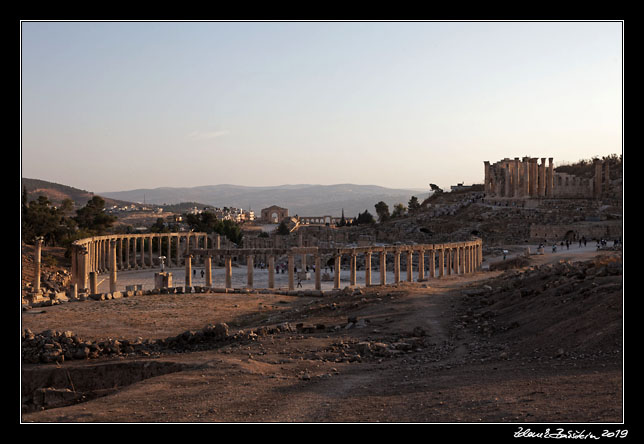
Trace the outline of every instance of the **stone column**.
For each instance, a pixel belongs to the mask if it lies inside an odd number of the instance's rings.
[[[184,255],[185,269],[185,282],[186,290],[185,288],[186,293],[189,292],[189,287],[192,287],[192,258],[193,256],[189,254]]]
[[[490,194],[490,162],[488,161],[484,161],[484,191],[486,195]]]
[[[476,266],[476,256],[475,245],[471,244],[470,247],[471,269],[471,273],[475,272]]]
[[[140,252],[139,257],[140,263],[138,264],[138,268],[145,268],[145,237],[139,237],[140,243]]]
[[[334,288],[339,290],[340,286],[341,263],[341,254],[337,253],[335,257],[334,272]]]
[[[230,255],[226,255],[224,260],[225,262],[225,287],[228,288],[233,288],[232,285],[232,258]]]
[[[119,270],[123,270],[125,268],[123,262],[123,238],[119,237],[117,241],[118,243],[118,250],[117,254],[118,258],[118,262]]]
[[[93,254],[92,271],[98,272],[97,271],[99,270],[99,266],[98,257],[99,259],[98,242],[95,240],[92,241]]]
[[[105,267],[104,260],[104,243],[103,239],[100,239],[96,241],[97,251],[97,271],[101,272],[104,271]]]
[[[446,266],[447,270],[446,273],[448,276],[452,274],[452,247],[448,248],[446,252],[447,254],[446,262]]]
[[[350,256],[350,285],[355,287],[356,283],[356,269],[357,255],[353,252]]]
[[[252,255],[248,255],[247,258],[247,287],[249,288],[253,288],[253,278],[254,256]]]
[[[371,259],[372,253],[369,251],[365,253],[365,285],[366,287],[371,285]]]
[[[554,169],[553,158],[548,158],[548,165],[546,183],[546,196],[549,197],[553,197],[554,195]]]
[[[78,255],[77,246],[73,244],[72,244],[70,249],[71,251],[71,271],[72,277],[71,284],[77,283],[78,279]]]
[[[460,272],[460,255],[462,251],[462,247],[457,245],[455,248],[454,261],[454,271],[456,275],[462,274]]]
[[[424,256],[425,252],[421,249],[418,253],[418,279],[417,279],[419,282],[424,280],[425,278],[425,273],[424,266],[425,268],[424,261]]]
[[[406,268],[407,274],[407,281],[412,283],[413,279],[413,252],[414,251],[410,250],[407,253],[407,270]]]
[[[444,275],[444,248],[440,248],[439,253],[439,264],[438,275],[439,277],[443,277]]]
[[[546,163],[545,165],[546,158],[541,158],[541,162],[539,166],[539,171],[538,178],[539,182],[538,187],[538,193],[539,197],[545,197],[546,183]]]
[[[140,237],[140,263],[139,267],[141,268],[145,268],[145,239],[144,237]]]
[[[89,242],[85,244],[88,252],[87,263],[87,272],[93,271],[93,245],[92,247],[93,242],[89,240]]]
[[[100,241],[99,239],[99,255],[100,259],[99,264],[100,268],[99,271],[104,272],[107,268],[107,264],[109,257],[108,253],[107,255],[106,253],[106,249],[107,243],[105,239],[101,239]]]
[[[394,256],[394,283],[398,284],[400,281],[400,253],[399,251],[395,251]]]
[[[514,164],[512,174],[513,172],[513,197],[520,197],[521,195],[521,189],[519,185],[520,183],[520,160],[517,156],[514,159]]]
[[[316,290],[321,290],[321,272],[320,268],[321,262],[319,254],[316,254],[315,257],[315,287]]]
[[[288,289],[290,290],[294,290],[294,273],[295,261],[294,254],[290,252],[289,251],[288,258]]]
[[[522,196],[527,197],[529,196],[529,192],[530,188],[529,189],[530,177],[530,158],[524,157],[522,161],[523,175],[523,179]]]
[[[205,277],[206,281],[205,283],[206,287],[212,287],[213,285],[212,272],[212,256],[210,255],[206,255],[204,259],[205,265]]]
[[[166,236],[167,243],[166,250],[166,259],[168,268],[172,267],[171,250],[171,244],[172,236],[167,235],[169,236]]]
[[[177,235],[176,238],[176,261],[175,266],[177,266],[177,267],[181,265],[180,260],[180,235]]]
[[[149,246],[148,252],[149,254],[149,268],[152,268],[154,264],[153,257],[153,239],[154,239],[151,235],[149,238],[148,236]],[[160,246],[160,242],[159,240],[159,244]],[[159,247],[159,251],[160,253],[160,249]]]
[[[111,239],[105,239],[103,240],[104,246],[103,250],[104,252],[104,270],[108,272],[111,268],[111,255],[110,250],[111,248],[110,243]]]
[[[92,265],[92,271],[98,272],[100,268],[99,257],[100,250],[99,247],[99,241],[97,240],[92,240],[91,244],[92,246],[93,258]]]
[[[435,278],[436,276],[435,271],[436,273],[436,250],[432,248],[430,256],[430,265],[429,269],[431,278]]]
[[[381,251],[383,252],[380,252],[380,285],[386,285],[386,251]]]
[[[132,254],[133,242],[135,246],[135,243],[136,239],[130,236],[127,239],[127,255],[126,253],[127,263],[128,269],[132,269],[134,268],[132,258]]]
[[[87,246],[81,246],[79,249],[79,276],[78,283],[79,287],[83,290],[87,288],[87,281],[89,269],[89,252]]]
[[[110,292],[117,292],[117,275],[116,252],[116,240],[110,240]]]
[[[530,161],[530,196],[532,197],[536,197],[538,196],[537,187],[537,158],[531,158]]]
[[[41,254],[43,241],[43,237],[38,237],[35,242],[34,249],[34,264],[35,268],[34,275],[33,289],[34,293],[41,293],[41,284],[40,286],[41,278]]]
[[[162,236],[160,235],[156,235],[157,243],[158,256],[163,256],[162,247]],[[165,264],[169,264],[169,260],[167,260],[166,259]],[[161,262],[158,264],[161,265]]]
[[[503,167],[504,175],[504,196],[506,197],[510,197],[511,193],[511,186],[510,188],[511,181],[510,164],[506,162],[506,163],[503,164],[504,168]]]
[[[274,288],[275,286],[274,280],[275,268],[275,259],[274,255],[269,255],[268,258],[268,288]]]
[[[96,294],[98,293],[97,288],[97,272],[92,270],[89,274],[90,288],[90,294]]]
[[[139,238],[138,237],[134,237],[133,240],[133,254],[134,268],[137,269],[139,268],[138,260],[137,255],[137,251]]]
[[[464,272],[465,274],[469,274],[470,271],[469,266],[469,247],[470,246],[466,245],[464,247],[464,254],[463,252],[464,258],[463,256],[464,264]]]
[[[596,199],[600,199],[602,195],[602,160],[598,159],[594,159],[593,163],[594,165],[594,184],[593,197]]]

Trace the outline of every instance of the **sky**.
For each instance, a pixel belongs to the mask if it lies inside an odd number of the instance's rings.
[[[556,164],[622,153],[623,23],[618,21],[574,22],[145,22],[26,21],[21,23],[21,177],[45,180],[95,192],[164,187],[187,187],[221,184],[260,186],[351,183],[428,190],[430,182],[445,188],[458,183],[483,183],[483,161],[495,162],[507,157],[553,157]]]

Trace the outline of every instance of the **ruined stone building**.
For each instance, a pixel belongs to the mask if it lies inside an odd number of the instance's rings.
[[[609,164],[600,159],[594,159],[594,177],[591,179],[554,171],[553,158],[549,158],[546,166],[546,158],[541,158],[538,164],[538,158],[525,157],[521,159],[517,157],[513,159],[506,158],[491,165],[489,161],[484,161],[484,187],[487,198],[508,198],[517,199],[540,198],[568,198],[601,199],[604,195],[604,190],[610,181],[609,177]]]
[[[260,222],[265,223],[278,223],[289,216],[288,209],[280,207],[276,205],[271,206],[263,209],[261,209],[261,217]]]

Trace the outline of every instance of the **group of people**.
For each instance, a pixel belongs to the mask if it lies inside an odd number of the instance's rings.
[[[596,239],[598,249],[608,246],[608,241],[604,239]],[[571,244],[570,240],[566,239],[566,240],[560,242],[561,248],[566,247],[566,250],[569,250]],[[579,248],[586,247],[587,243],[587,238],[586,240],[585,236],[579,239]],[[617,246],[621,245],[621,239],[614,239],[613,242],[613,247],[617,247]],[[555,253],[557,252],[557,244],[556,242],[552,244],[552,252]],[[544,239],[544,242],[539,244],[539,249],[544,248],[546,242]]]

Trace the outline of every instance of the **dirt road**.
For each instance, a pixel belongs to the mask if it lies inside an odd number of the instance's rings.
[[[581,264],[558,264],[564,255],[531,256],[536,267],[518,272],[480,272],[470,276],[451,276],[427,282],[350,290],[339,296],[310,297],[252,294],[202,294],[142,296],[104,301],[90,301],[29,310],[22,314],[22,327],[37,333],[48,329],[69,330],[90,341],[118,339],[161,339],[204,328],[206,324],[226,323],[231,331],[228,339],[189,343],[145,356],[122,353],[111,358],[66,361],[61,364],[23,364],[23,422],[337,422],[490,423],[617,423],[623,422],[622,321],[621,260],[606,257]],[[73,398],[71,405],[35,410],[26,400],[35,390],[48,399]],[[596,258],[595,251],[566,252],[569,260]],[[260,327],[283,326],[291,326],[270,334]],[[588,325],[603,325],[602,329],[589,330]],[[238,330],[255,333],[234,335]]]

